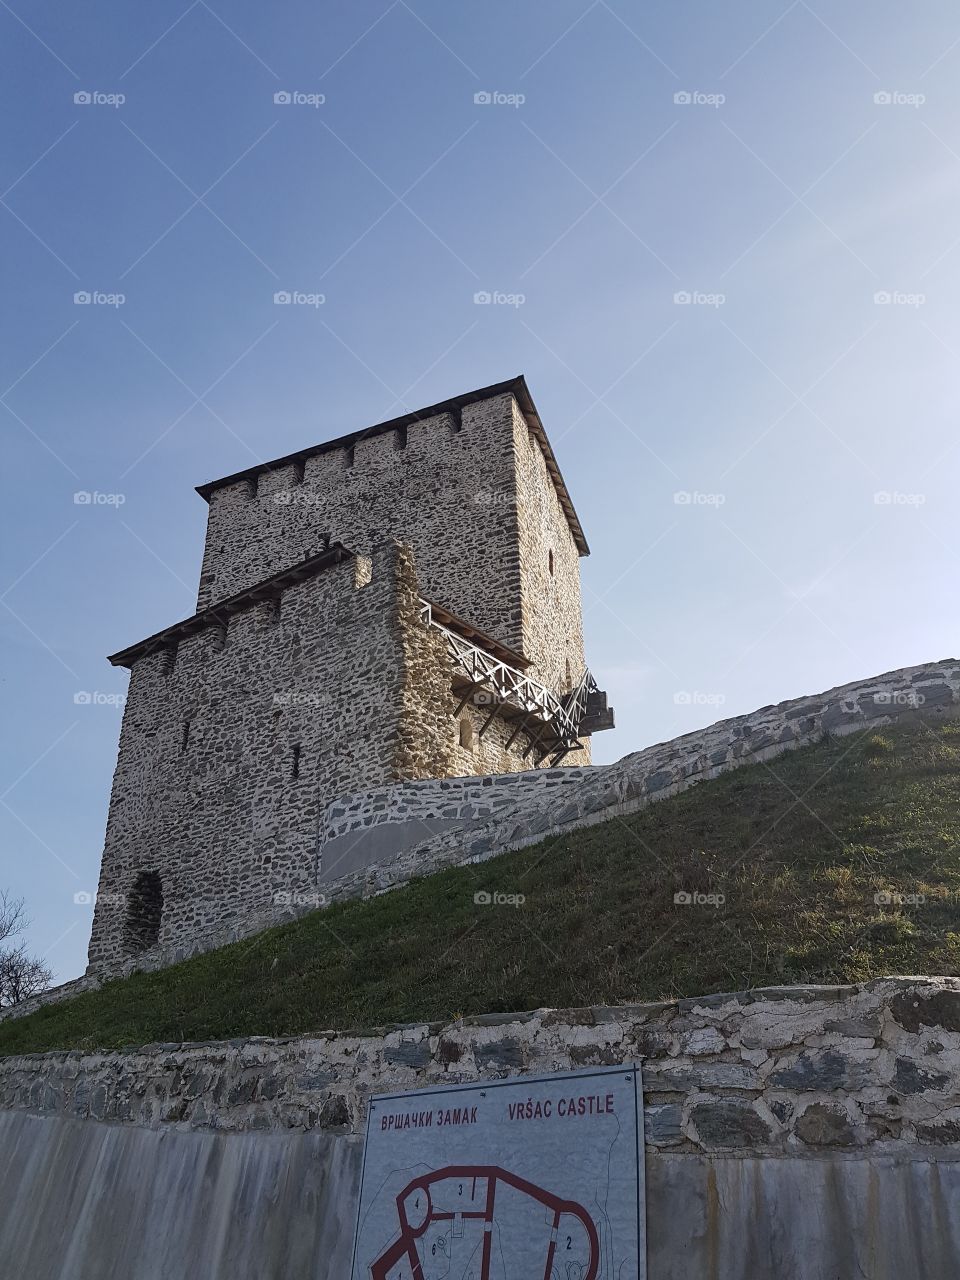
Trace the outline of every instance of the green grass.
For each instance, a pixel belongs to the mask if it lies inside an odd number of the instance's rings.
[[[448,1020],[465,1014],[667,998],[782,983],[860,981],[890,973],[960,973],[960,726],[892,730],[831,741],[711,781],[626,819],[616,819],[477,866],[448,870],[373,900],[345,903],[154,974],[141,974],[0,1026],[0,1054],[74,1047],[88,1048],[376,1027],[392,1022]],[[478,889],[525,896],[522,907],[474,905]],[[675,905],[678,890],[724,896],[722,906]],[[877,892],[924,896],[922,903],[877,905]]]

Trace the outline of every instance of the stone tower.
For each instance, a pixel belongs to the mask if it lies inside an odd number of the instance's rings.
[[[589,764],[589,735],[613,722],[584,662],[579,561],[589,548],[524,378],[518,377],[205,484],[197,490],[210,505],[196,614],[112,656],[130,674],[89,955],[92,972],[113,972],[139,957],[208,936],[263,910],[278,893],[307,893],[319,883],[322,856],[318,834],[323,813],[338,796],[405,780],[508,773],[559,764]]]

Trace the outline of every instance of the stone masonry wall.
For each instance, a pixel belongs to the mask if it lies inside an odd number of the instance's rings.
[[[358,587],[356,562],[348,561],[285,590],[278,612],[265,603],[233,616],[225,631],[212,627],[181,642],[171,670],[167,654],[155,652],[133,663],[111,805],[90,954],[91,964],[117,963],[124,955],[122,928],[128,894],[139,871],[159,871],[164,894],[160,945],[215,929],[228,919],[268,905],[278,889],[307,892],[316,884],[316,831],[325,803],[360,775],[377,784],[397,779],[393,761],[401,714],[402,655],[396,605],[397,549],[389,546],[377,555],[370,583]]]
[[[463,407],[459,429],[451,414],[441,414],[393,432],[358,440],[353,447],[321,452],[307,459],[301,472],[293,463],[225,487],[211,492],[198,609],[227,597],[320,550],[328,537],[362,554],[386,535],[412,546],[423,594],[530,659],[531,673],[558,692],[568,689],[567,663],[574,683],[584,670],[578,551],[540,448],[511,393]],[[549,551],[554,554],[554,574],[549,573]]]
[[[154,1045],[122,1053],[76,1051],[0,1059],[0,1107],[130,1124],[230,1131],[303,1129],[361,1134],[371,1094],[589,1067],[642,1063],[647,1151],[778,1156],[840,1152],[853,1156],[900,1155],[960,1159],[960,979],[892,978],[854,986],[773,988],[660,1003],[480,1016],[443,1024],[401,1026],[368,1036],[327,1032],[287,1040],[253,1039],[223,1043]]]
[[[449,413],[409,425],[404,443],[398,432],[358,440],[353,448],[318,453],[306,460],[301,479],[293,464],[259,475],[255,493],[247,480],[217,489],[211,493],[198,608],[225,598],[320,550],[326,535],[361,554],[386,535],[412,546],[424,594],[518,651],[523,646],[516,521],[516,489],[512,428],[513,396],[508,394],[464,407],[460,429]],[[508,495],[507,501],[487,502],[484,495],[493,492]]]
[[[536,657],[538,677],[552,689],[565,692],[576,686],[586,669],[583,633],[579,551],[554,486],[550,478],[541,445],[514,402],[514,448],[516,454],[521,593],[523,613],[525,652]],[[584,748],[568,755],[564,763],[570,767],[590,764],[590,739]]]
[[[476,777],[454,777],[410,782],[400,786],[393,785],[339,797],[328,805],[321,822],[321,843],[380,825],[423,819],[454,819],[462,823],[485,819],[505,810],[514,813],[520,810],[542,813],[558,800],[558,793],[572,787],[574,795],[597,769],[559,767]]]
[[[507,727],[496,721],[482,754],[460,747],[450,659],[443,638],[420,620],[418,576],[409,549],[387,543],[370,562],[346,562],[284,591],[278,611],[266,602],[232,616],[226,629],[211,627],[182,641],[171,669],[168,654],[156,652],[134,661],[123,725],[90,951],[90,965],[102,972],[124,966],[136,948],[125,945],[124,926],[131,890],[140,872],[159,872],[164,900],[159,943],[146,951],[180,954],[288,904],[318,905],[320,817],[331,800],[358,781],[382,785],[480,767],[523,768],[519,740],[514,751],[495,750]]]

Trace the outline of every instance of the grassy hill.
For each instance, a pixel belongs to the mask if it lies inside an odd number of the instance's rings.
[[[0,1054],[70,1047],[104,1048],[155,1041],[201,1040],[380,1026],[390,1022],[449,1020],[461,1014],[629,1002],[784,983],[857,981],[892,973],[960,974],[960,725],[903,728],[831,741],[726,775],[628,818],[615,820],[474,866],[449,870],[376,899],[346,903],[162,971],[108,984],[101,990],[0,1025]],[[520,906],[475,903],[479,891],[525,897]],[[709,896],[722,902],[677,903],[677,893]]]

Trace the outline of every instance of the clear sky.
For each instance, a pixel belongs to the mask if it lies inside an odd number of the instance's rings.
[[[956,491],[960,265],[960,10],[946,0],[906,6],[891,0],[638,4],[620,0],[355,0],[350,4],[90,0],[76,5],[0,0],[3,138],[0,177],[4,272],[0,381],[4,476],[0,567],[3,727],[0,885],[27,899],[32,944],[64,979],[83,971],[92,908],[73,896],[95,891],[126,678],[104,656],[193,611],[206,510],[193,485],[514,374],[526,373],[593,549],[583,566],[588,659],[616,708],[618,728],[595,741],[599,762],[726,717],[874,673],[958,652]],[[275,305],[280,291],[324,299]]]

